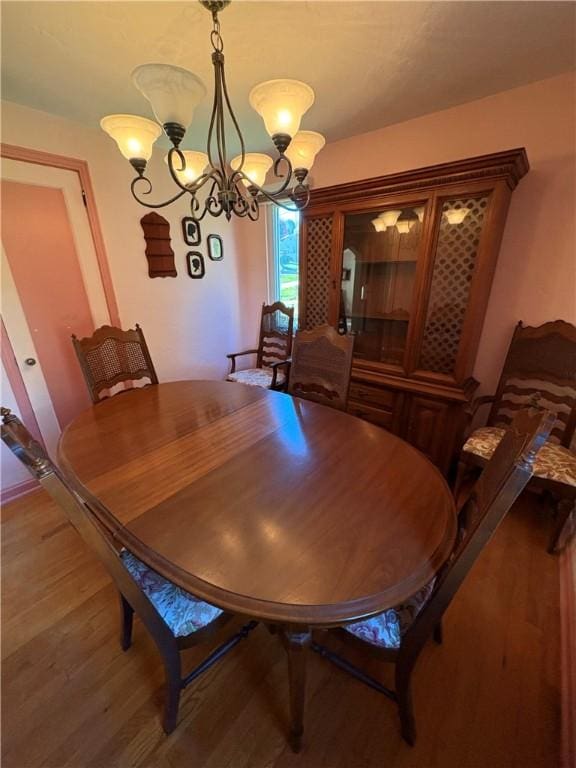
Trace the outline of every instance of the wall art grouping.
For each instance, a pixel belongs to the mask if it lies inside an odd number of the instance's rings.
[[[177,272],[174,259],[174,252],[171,246],[170,229],[170,223],[154,211],[141,218],[140,222],[143,230],[146,244],[145,254],[148,262],[148,274],[150,278],[163,277],[177,277]],[[188,275],[193,279],[200,279],[204,277],[206,272],[204,255],[199,251],[195,250],[186,253],[186,264]],[[182,233],[185,244],[189,246],[199,246],[201,242],[201,234],[200,223],[191,217],[183,217],[182,222]],[[223,241],[220,235],[210,234],[207,238],[207,256],[212,261],[222,261],[224,256],[223,249]]]

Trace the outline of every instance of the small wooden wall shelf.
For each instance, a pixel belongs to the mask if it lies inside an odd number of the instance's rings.
[[[174,253],[171,247],[170,226],[168,221],[154,211],[141,218],[140,222],[143,229],[146,246],[145,252],[148,263],[148,273],[150,278],[161,277],[176,277],[177,273],[174,260]]]

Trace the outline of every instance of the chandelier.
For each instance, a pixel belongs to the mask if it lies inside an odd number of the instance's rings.
[[[257,220],[260,202],[267,200],[289,210],[300,210],[308,204],[310,195],[307,177],[316,155],[325,144],[324,136],[314,131],[299,131],[301,118],[314,102],[314,91],[307,84],[294,80],[271,80],[255,86],[248,95],[250,104],[262,118],[277,151],[276,160],[265,154],[246,152],[244,140],[231,104],[226,84],[222,38],[218,14],[231,0],[199,0],[212,15],[213,25],[211,36],[214,76],[214,96],[205,152],[182,149],[181,144],[196,108],[206,93],[205,86],[195,74],[183,68],[165,64],[143,64],[131,73],[134,84],[151,104],[157,122],[139,116],[120,114],[104,117],[100,123],[103,130],[115,140],[122,154],[137,172],[131,184],[132,196],[146,208],[162,208],[189,194],[192,217],[199,222],[207,213],[216,217],[224,214],[229,221],[233,215]],[[148,202],[146,196],[152,193],[152,183],[145,174],[154,143],[162,133],[162,128],[172,145],[165,159],[171,177],[178,190],[171,198],[159,203]],[[241,153],[229,161],[227,149],[227,126],[232,127],[241,147]],[[265,177],[272,167],[278,186],[275,190],[264,189]],[[200,190],[205,190],[202,203],[198,197]]]

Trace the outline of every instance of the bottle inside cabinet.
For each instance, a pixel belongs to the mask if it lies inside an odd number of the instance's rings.
[[[345,218],[339,327],[343,331],[356,333],[355,357],[392,364],[401,364],[405,349],[408,327],[412,310],[413,287],[422,229],[423,207],[405,208],[376,212],[347,214]]]

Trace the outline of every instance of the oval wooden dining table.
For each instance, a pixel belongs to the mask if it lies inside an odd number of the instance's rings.
[[[109,524],[120,532],[123,541],[155,570],[193,594],[231,612],[259,619],[278,628],[288,651],[292,747],[298,750],[302,736],[305,692],[306,651],[313,628],[339,626],[397,605],[431,580],[450,555],[456,535],[456,516],[452,494],[438,470],[411,446],[381,428],[337,410],[264,389],[219,381],[180,381],[131,390],[99,403],[81,414],[63,431],[59,446],[60,465],[71,482],[88,500],[96,498]]]

